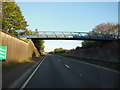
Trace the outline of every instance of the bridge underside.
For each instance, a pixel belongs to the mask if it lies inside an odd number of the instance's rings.
[[[50,38],[46,37],[41,37],[37,38],[33,37],[35,38],[28,38],[26,39],[39,40],[88,40],[101,41],[106,41],[119,40],[117,39],[99,39],[87,38],[71,38],[59,37],[48,37]]]
[[[36,33],[34,32],[30,33],[32,34],[26,35],[21,35],[18,37],[25,37],[29,39],[42,40],[94,40],[99,41],[97,40],[101,41],[99,40],[103,41],[106,41],[119,40],[119,37],[117,35],[111,34],[110,35],[99,33],[91,32],[93,33],[81,32],[59,32],[51,31],[53,32],[49,31],[41,31]]]

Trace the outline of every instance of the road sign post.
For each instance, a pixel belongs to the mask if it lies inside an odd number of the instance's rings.
[[[7,47],[5,46],[0,46],[0,60],[5,60],[6,58]]]

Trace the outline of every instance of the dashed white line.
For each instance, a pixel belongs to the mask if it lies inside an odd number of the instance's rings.
[[[57,60],[60,61],[62,60]]]
[[[82,74],[79,75],[82,76]]]
[[[71,68],[66,64],[64,65],[68,68]]]
[[[44,58],[36,68],[30,76],[22,86],[20,89],[21,90],[23,90],[26,86],[35,73],[40,66],[44,60],[46,58]]]

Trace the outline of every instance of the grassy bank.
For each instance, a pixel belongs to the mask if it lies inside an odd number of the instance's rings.
[[[33,59],[31,58],[18,62],[12,61],[8,63],[4,62],[2,64],[2,70],[5,70],[12,67],[16,66],[16,65],[24,63],[29,61]]]
[[[85,62],[90,63],[104,67],[105,67],[116,70],[120,72],[120,63],[111,62],[103,61],[98,60],[100,61],[97,60],[89,59],[77,57],[72,56],[60,55],[62,56],[75,59],[78,60]]]

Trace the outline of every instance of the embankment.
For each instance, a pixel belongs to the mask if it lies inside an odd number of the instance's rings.
[[[74,50],[70,52],[66,53],[66,55],[74,56],[79,57],[90,59],[99,60],[107,61],[114,62],[119,62],[119,57],[120,59],[119,52],[119,47],[118,42],[120,41],[108,41],[110,42],[103,41],[105,42],[101,45],[96,46],[98,47],[86,48],[88,49],[83,48],[85,49],[81,48],[77,50]]]
[[[2,38],[1,42],[2,40],[2,46],[7,46],[7,60],[6,58],[5,62],[18,62],[28,59],[32,57],[32,55],[35,55],[37,57],[41,56],[40,55],[38,51],[34,45],[35,44],[31,41],[33,40],[28,40],[28,42],[26,42],[16,37],[15,37],[3,32],[0,32],[0,35]]]

